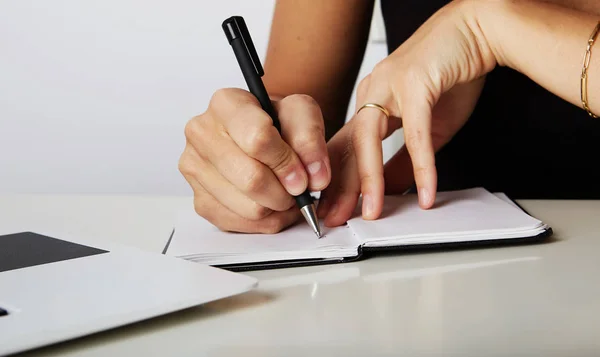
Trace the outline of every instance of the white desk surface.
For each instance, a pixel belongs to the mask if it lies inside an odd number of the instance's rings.
[[[260,287],[249,293],[129,326],[30,352],[25,356],[293,356],[297,355],[338,356],[420,355],[435,356],[585,356],[600,355],[600,201],[518,201],[524,208],[553,227],[555,233],[552,242],[537,245],[415,254],[389,254],[354,263],[313,267],[260,271],[246,273],[260,279]],[[161,251],[171,231],[173,214],[179,209],[191,207],[191,199],[177,197],[0,195],[0,225],[32,225],[36,229],[52,229],[68,227],[69,232],[96,239],[112,240],[157,252]]]

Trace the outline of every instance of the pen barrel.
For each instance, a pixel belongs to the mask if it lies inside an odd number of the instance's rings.
[[[308,206],[314,203],[312,196],[310,195],[310,191],[307,189],[305,192],[298,196],[294,196],[297,206],[300,208],[307,206]]]
[[[275,127],[277,128],[278,132],[281,132],[281,126],[267,91],[260,77],[256,72],[254,65],[246,50],[242,39],[236,39],[231,41],[231,46],[233,47],[235,55],[240,66],[244,77],[250,92],[258,99],[262,108],[271,118]]]

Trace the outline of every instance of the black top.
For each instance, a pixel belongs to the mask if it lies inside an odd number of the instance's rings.
[[[442,191],[481,186],[491,191],[503,192],[514,198],[581,198],[600,199],[600,171],[596,166],[600,160],[600,119],[593,119],[584,110],[561,99],[518,72],[504,67],[497,67],[488,75],[479,101],[470,119],[448,144],[437,153],[438,189]],[[382,0],[381,4],[386,29],[389,53],[393,52],[433,14],[450,1],[443,0]]]

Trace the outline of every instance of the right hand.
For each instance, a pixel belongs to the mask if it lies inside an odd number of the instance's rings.
[[[186,145],[179,161],[179,169],[194,191],[194,204],[196,212],[221,230],[248,233],[276,233],[293,224],[301,215],[293,197],[302,193],[308,188],[312,191],[320,191],[330,183],[331,171],[325,138],[323,119],[319,105],[311,97],[304,95],[291,95],[273,103],[281,124],[281,136],[277,131],[270,118],[251,93],[240,89],[221,89],[214,94],[206,112],[190,120],[185,127]]]

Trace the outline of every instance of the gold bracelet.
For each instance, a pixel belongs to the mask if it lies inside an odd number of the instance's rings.
[[[583,67],[581,77],[581,99],[583,107],[592,118],[599,118],[590,110],[587,95],[587,72],[589,67],[591,56],[591,49],[600,30],[600,23],[599,21],[589,38],[583,63]]]

